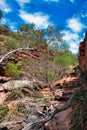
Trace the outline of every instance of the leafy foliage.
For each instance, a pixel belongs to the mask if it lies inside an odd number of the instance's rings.
[[[8,52],[15,49],[19,48],[19,44],[15,39],[11,38],[7,38],[4,42],[6,49],[7,53]]]
[[[66,56],[65,57],[62,55],[58,55],[60,56],[56,57],[54,61],[60,65],[60,67],[66,68],[69,67],[70,63],[70,59],[71,61],[70,57]]]
[[[58,78],[57,74],[56,74],[55,70],[50,70],[47,72],[48,82],[49,82],[53,81]]]
[[[21,72],[19,68],[18,69],[18,65],[14,64],[13,62],[9,62],[7,65],[6,72],[7,77],[8,76],[12,76],[14,79],[18,78]]]
[[[44,37],[45,33],[44,30],[37,30],[35,29],[35,25],[33,24],[25,24],[21,26],[19,26],[18,31],[19,36],[20,34],[19,39],[19,40],[23,45],[24,46],[25,45],[31,47],[36,47],[40,45],[41,44],[45,44],[45,40]]]
[[[72,67],[78,64],[76,55],[75,55],[71,53],[69,54],[67,51],[65,55],[65,53],[66,52],[62,53],[55,57],[54,61],[58,66],[58,68],[61,72],[61,69],[63,73],[64,71],[64,74],[67,70],[71,70]]]

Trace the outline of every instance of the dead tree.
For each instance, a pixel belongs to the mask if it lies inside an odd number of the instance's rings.
[[[15,50],[13,50],[11,51],[2,56],[0,60],[0,63],[2,63],[4,59],[5,59],[10,55],[18,51],[23,50],[30,50],[31,51],[35,49],[33,48],[19,48]]]
[[[81,88],[80,88],[74,92],[64,106],[63,106],[59,108],[55,107],[55,109],[52,113],[48,113],[48,115],[43,114],[45,113],[39,112],[39,115],[40,113],[43,117],[43,119],[41,119],[39,118],[34,121],[27,123],[23,129],[21,130],[45,130],[45,124],[51,120],[52,119],[53,119],[56,114],[67,109],[71,106],[71,103],[73,99],[76,95],[76,94],[80,92]]]

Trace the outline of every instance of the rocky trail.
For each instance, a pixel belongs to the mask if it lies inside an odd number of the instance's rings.
[[[54,82],[51,86],[44,85],[44,87],[41,87],[42,84],[40,84],[36,82],[36,87],[34,82],[32,82],[32,83],[26,80],[25,83],[22,84],[23,81],[18,82],[18,84],[16,85],[17,81],[14,81],[14,82],[17,87],[19,85],[23,86],[22,90],[23,94],[24,92],[25,98],[21,99],[20,100],[16,99],[15,94],[14,97],[9,96],[9,95],[11,92],[10,85],[12,85],[11,83],[9,84],[10,81],[5,80],[7,81],[5,83],[1,83],[0,92],[0,104],[6,103],[8,106],[10,111],[11,109],[15,110],[18,105],[21,104],[23,106],[31,108],[38,108],[42,113],[45,106],[49,106],[50,112],[54,111],[54,107],[51,107],[51,105],[59,108],[60,107],[64,105],[69,98],[72,93],[76,90],[79,85],[81,85],[80,81],[78,76],[75,76],[75,72],[69,74],[64,76],[63,78],[59,80]],[[52,120],[47,123],[46,122],[46,126],[47,130],[69,130],[69,119],[67,119],[68,116],[71,110],[71,108],[68,108],[68,109],[64,111],[57,114],[56,115]],[[12,125],[14,126],[16,130],[19,130],[19,126],[18,128],[19,125],[21,129],[26,123],[22,121],[21,123],[19,123]],[[33,89],[36,88],[37,84],[39,84],[40,88],[38,88],[37,92],[37,96],[34,97],[34,93]],[[24,115],[22,117],[18,116],[12,118],[15,120],[18,120],[20,122],[21,118],[22,118],[26,117]],[[3,124],[3,128],[5,124],[2,123],[1,122],[0,129],[2,125]],[[12,124],[9,125],[11,126],[7,125],[6,126],[6,127],[11,127]],[[29,89],[31,88],[33,88],[31,92]],[[40,94],[44,95],[42,96],[44,97],[40,97]],[[9,128],[7,129],[10,130]],[[6,85],[6,89],[5,87]],[[31,116],[33,116],[32,114]],[[20,124],[22,123],[22,125]]]
[[[0,130],[34,130],[34,126],[36,130],[69,130],[69,114],[72,110],[72,108],[70,107],[64,111],[60,111],[53,116],[52,115],[55,111],[56,108],[58,108],[57,110],[61,108],[66,104],[70,97],[78,88],[82,87],[87,90],[87,81],[86,83],[84,79],[83,81],[83,76],[78,75],[78,67],[75,67],[72,72],[65,75],[61,78],[58,80],[56,80],[52,83],[48,84],[43,81],[41,81],[38,79],[31,78],[29,77],[23,79],[21,78],[18,80],[13,80],[12,77],[7,77],[5,74],[6,66],[5,68],[5,63],[10,61],[11,60],[13,61],[20,66],[22,66],[21,62],[20,64],[20,58],[21,60],[26,59],[33,59],[33,58],[39,62],[41,59],[41,55],[47,51],[47,50],[42,47],[44,46],[41,46],[41,47],[28,52],[29,51],[23,52],[25,51],[18,51],[17,53],[13,53],[12,55],[7,57],[3,60],[3,64],[0,64]],[[87,33],[86,33],[84,41],[80,43],[79,52],[79,66],[82,72],[82,74],[86,72],[87,70],[87,61],[86,63],[87,57]],[[51,51],[51,55],[53,55]],[[30,127],[33,126],[32,128]]]

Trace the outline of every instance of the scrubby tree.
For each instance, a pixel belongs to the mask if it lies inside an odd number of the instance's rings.
[[[7,52],[14,50],[20,47],[20,45],[15,39],[11,38],[7,38],[4,42],[6,51]]]
[[[46,39],[48,45],[52,48],[56,50],[57,49],[58,50],[60,44],[63,40],[62,39],[62,32],[60,28],[61,27],[54,27],[50,25],[49,24],[46,30],[46,35],[47,39],[46,37],[47,41]]]
[[[25,24],[21,26],[18,28],[18,33],[20,34],[20,38],[19,39],[24,46],[35,47],[36,47],[42,44],[45,44],[45,40],[44,36],[45,34],[44,30],[35,29],[35,25],[33,24]]]
[[[19,26],[18,31],[20,34],[28,35],[29,33],[29,28],[30,30],[29,24],[25,24],[21,26]]]
[[[0,34],[3,34],[8,36],[9,34],[10,36],[10,29],[7,25],[3,25],[1,26],[0,27]]]

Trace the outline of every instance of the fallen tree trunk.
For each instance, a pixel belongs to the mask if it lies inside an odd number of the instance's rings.
[[[13,53],[21,50],[30,50],[31,51],[35,49],[33,48],[19,48],[15,50],[13,50],[7,53],[3,56],[1,57],[0,62],[1,64],[3,61],[3,60]]]
[[[38,130],[40,129],[38,128],[43,128],[39,130],[43,130],[44,130],[45,124],[53,118],[54,118],[54,116],[58,113],[67,109],[71,106],[71,103],[74,97],[75,95],[76,97],[76,94],[80,92],[81,89],[80,88],[74,92],[64,106],[59,108],[56,107],[54,111],[55,112],[52,112],[48,118],[48,115],[46,119],[46,117],[43,119],[42,120],[38,119],[39,120],[35,122],[31,122],[30,124],[30,122],[26,125],[25,126],[22,130],[34,130],[37,128]],[[32,129],[32,128],[33,128],[34,129]]]
[[[25,88],[34,89],[35,88],[36,89],[43,88],[48,84],[46,84],[43,82],[36,80],[29,81],[27,80],[11,80],[7,82],[2,85],[3,89],[9,91],[10,90],[17,89],[21,87],[21,88]]]

